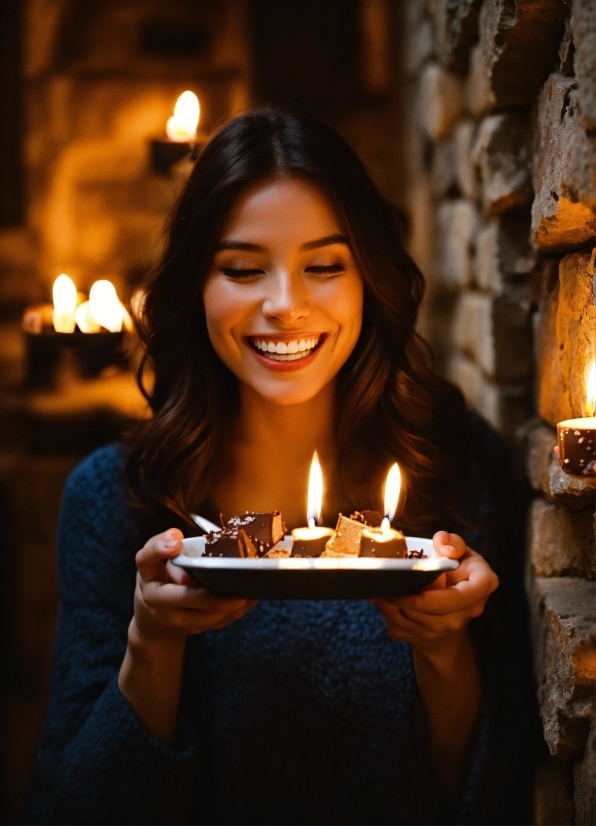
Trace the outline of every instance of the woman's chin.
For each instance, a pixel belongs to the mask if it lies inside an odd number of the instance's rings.
[[[252,392],[269,404],[273,404],[281,406],[287,406],[303,404],[308,402],[315,398],[326,387],[328,383],[294,382],[287,382],[275,381],[273,382],[252,382],[247,385]]]

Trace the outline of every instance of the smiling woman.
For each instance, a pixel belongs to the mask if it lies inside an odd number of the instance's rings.
[[[404,248],[391,208],[374,187],[358,158],[336,134],[312,120],[266,110],[247,114],[224,126],[203,148],[172,219],[163,261],[148,278],[137,321],[146,351],[139,378],[155,415],[127,445],[104,448],[78,467],[65,492],[59,541],[62,595],[52,698],[32,787],[29,818],[38,822],[354,823],[525,823],[529,770],[529,683],[523,657],[523,599],[514,561],[520,558],[502,447],[487,427],[467,414],[460,391],[435,375],[415,326],[424,280]],[[382,477],[397,460],[409,488],[399,527],[429,540],[438,556],[460,560],[421,592],[393,599],[300,602],[225,598],[198,587],[173,561],[197,511],[208,518],[280,511],[289,529],[304,525],[307,482],[315,449],[328,481],[323,521],[335,524],[339,512],[378,508]]]

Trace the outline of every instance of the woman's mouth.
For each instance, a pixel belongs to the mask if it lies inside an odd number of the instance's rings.
[[[311,356],[323,344],[325,334],[316,334],[299,338],[285,339],[271,338],[258,336],[248,337],[249,344],[261,357],[274,362],[298,362]]]

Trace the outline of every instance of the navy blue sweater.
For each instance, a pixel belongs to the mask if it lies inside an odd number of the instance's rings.
[[[122,476],[124,450],[110,445],[95,452],[74,470],[65,489],[58,540],[61,599],[56,635],[51,697],[27,804],[27,823],[404,823],[526,823],[531,761],[528,721],[533,715],[529,692],[523,597],[517,581],[508,586],[506,575],[475,632],[488,688],[463,794],[454,807],[443,797],[427,755],[428,723],[416,685],[409,645],[392,641],[376,606],[361,601],[262,601],[241,620],[224,629],[188,639],[179,726],[174,748],[164,748],[143,729],[118,689],[117,678],[127,644],[127,629],[132,616],[136,553],[140,540],[134,517],[125,503]],[[505,506],[498,493],[483,491],[475,510],[487,523]]]

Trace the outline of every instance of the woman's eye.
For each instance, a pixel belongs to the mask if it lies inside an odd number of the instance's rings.
[[[228,277],[238,279],[247,278],[262,274],[263,272],[262,270],[252,269],[228,268],[222,268],[222,273]]]
[[[305,268],[307,272],[324,275],[333,275],[345,271],[346,267],[342,264],[338,263],[333,265],[323,266],[313,266]]]

